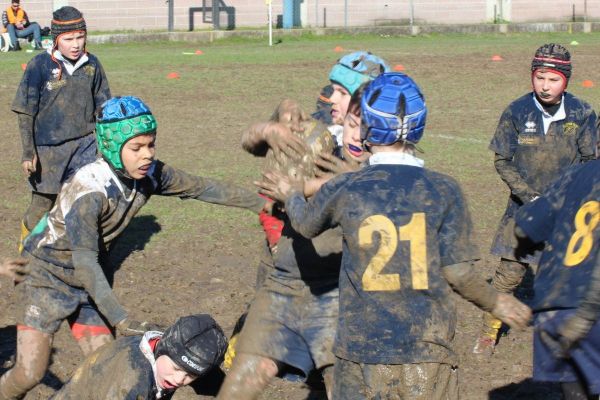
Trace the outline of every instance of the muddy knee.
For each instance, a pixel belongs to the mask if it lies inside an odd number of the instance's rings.
[[[501,259],[499,267],[496,270],[492,282],[493,287],[499,291],[506,293],[512,293],[521,282],[526,271],[527,264],[515,261],[505,259]]]

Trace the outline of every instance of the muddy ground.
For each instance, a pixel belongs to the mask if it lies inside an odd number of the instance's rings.
[[[339,55],[331,51],[338,44],[349,50],[368,48],[405,67],[423,87],[431,111],[423,144],[427,165],[456,177],[465,190],[474,217],[476,244],[482,253],[481,273],[489,278],[498,261],[486,254],[508,193],[495,173],[487,146],[502,109],[513,99],[528,91],[528,67],[534,48],[548,40],[571,41],[571,36],[526,35],[509,37],[403,38],[339,38],[285,43],[272,52],[264,50],[264,44],[228,42],[204,47],[204,58],[181,58],[181,52],[190,50],[190,45],[178,43],[122,46],[96,46],[92,51],[103,60],[114,94],[135,94],[149,103],[159,122],[158,157],[169,163],[201,175],[216,177],[250,187],[252,179],[257,179],[262,162],[244,153],[238,144],[242,130],[252,122],[267,118],[278,101],[286,95],[297,98],[310,110],[331,65]],[[176,199],[154,198],[125,232],[112,255],[117,268],[114,290],[134,318],[168,325],[182,315],[203,312],[212,313],[228,334],[252,298],[260,243],[264,239],[256,218],[251,213]],[[480,324],[480,310],[457,297],[459,316],[455,344],[461,360],[461,391],[464,399],[561,399],[556,386],[531,382],[531,329],[504,336],[491,359],[479,359],[470,353]],[[21,74],[20,66],[30,54],[9,54],[0,56],[3,79],[0,85],[0,257],[15,255],[21,217],[27,206],[28,189],[19,168],[20,147],[15,118],[9,107]],[[48,398],[69,377],[83,357],[64,323],[55,337],[51,367],[42,384],[29,393],[27,400]],[[9,366],[15,350],[15,296],[11,283],[2,278],[0,302],[0,374]],[[310,386],[276,380],[265,393],[262,399],[324,399],[324,394],[318,382]],[[600,61],[600,36],[594,35],[579,39],[578,60],[587,67],[578,70],[577,80],[595,77],[592,67]],[[212,377],[209,387],[200,388],[200,398],[210,398],[219,377]],[[488,58],[499,51],[506,60],[505,64],[492,64]],[[193,389],[183,389],[176,394],[175,399],[193,398]],[[167,82],[166,74],[178,70],[182,79]],[[597,89],[583,94],[599,100]],[[524,288],[519,295],[526,298],[531,292]],[[582,90],[574,79],[572,84],[580,94]]]

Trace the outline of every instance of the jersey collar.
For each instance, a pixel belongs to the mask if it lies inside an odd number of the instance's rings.
[[[370,157],[368,161],[369,165],[404,165],[418,167],[424,167],[424,160],[416,157],[408,153],[400,152],[380,152],[374,154]]]

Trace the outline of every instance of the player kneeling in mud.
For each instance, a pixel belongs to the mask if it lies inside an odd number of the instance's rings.
[[[131,220],[152,195],[172,196],[246,208],[255,212],[263,210],[266,201],[253,192],[206,178],[193,176],[169,166],[155,159],[156,121],[149,108],[137,97],[116,97],[103,104],[96,128],[97,142],[102,157],[80,169],[61,189],[55,207],[44,216],[26,239],[24,255],[30,259],[30,275],[17,287],[22,296],[21,304],[23,308],[18,316],[17,359],[15,366],[0,378],[0,399],[18,399],[42,379],[48,365],[53,335],[63,320],[68,319],[73,334],[85,355],[113,339],[111,326],[123,335],[144,333],[151,325],[131,320],[113,292],[103,269],[111,267],[103,265],[109,245],[127,226]]]
[[[329,230],[310,240],[303,237],[291,228],[285,212],[281,211],[274,216],[280,219],[264,223],[268,245],[263,252],[261,263],[267,276],[258,289],[239,337],[236,356],[219,394],[219,399],[256,399],[274,376],[281,376],[293,380],[306,379],[313,370],[323,375],[327,391],[331,391],[334,359],[331,349],[336,328],[339,296],[338,283],[342,245],[340,229]],[[314,179],[317,168],[314,162],[316,155],[322,152],[331,154],[335,147],[336,138],[324,123],[313,119],[303,120],[301,129],[292,129],[279,121],[255,125],[245,136],[244,147],[258,155],[267,155],[265,171],[275,170],[304,182]],[[340,128],[344,121],[351,95],[365,82],[370,81],[388,68],[383,60],[367,52],[355,52],[344,57],[331,69],[330,78],[334,91],[331,97],[333,123]],[[302,155],[297,158],[286,156],[282,148],[290,135],[294,136],[297,150]],[[279,111],[278,115],[290,115]]]
[[[278,200],[285,200],[285,208],[293,228],[306,237],[313,237],[327,229],[341,227],[343,234],[343,257],[340,278],[340,306],[337,332],[333,351],[336,357],[333,398],[347,400],[397,397],[415,399],[458,399],[457,358],[452,349],[456,318],[455,306],[451,296],[452,289],[514,327],[525,327],[531,315],[530,310],[511,295],[499,293],[484,281],[472,264],[477,257],[471,237],[471,220],[459,186],[452,178],[423,168],[423,161],[414,156],[415,146],[423,135],[427,110],[420,88],[405,74],[389,73],[377,77],[362,94],[362,140],[372,154],[367,166],[356,172],[339,175],[328,182],[307,202],[300,183],[280,174],[267,174],[262,185],[264,194]]]
[[[205,314],[182,317],[164,332],[156,331],[149,331],[141,335],[120,338],[93,353],[80,365],[71,378],[51,399],[56,400],[85,399],[89,400],[130,399],[141,400],[170,399],[177,389],[190,384],[221,365],[227,346],[227,340],[222,330],[213,318]]]

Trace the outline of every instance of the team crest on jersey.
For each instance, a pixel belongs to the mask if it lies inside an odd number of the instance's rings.
[[[93,65],[89,65],[89,64],[85,66],[84,65],[83,69],[86,75],[90,76],[94,76],[95,72],[95,68]]]
[[[537,131],[537,127],[535,122],[533,121],[527,121],[525,124],[525,133],[534,133]]]
[[[565,135],[569,136],[573,136],[576,134],[579,127],[579,125],[574,122],[568,122],[563,125],[563,131]]]

